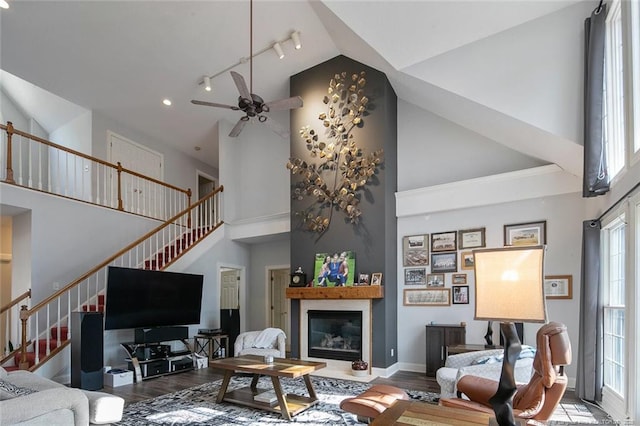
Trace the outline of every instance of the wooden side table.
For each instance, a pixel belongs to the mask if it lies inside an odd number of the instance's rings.
[[[199,334],[194,336],[194,353],[205,356],[209,359],[212,360],[220,358],[224,358],[229,354],[228,341],[228,335],[221,334],[215,335],[205,335]]]

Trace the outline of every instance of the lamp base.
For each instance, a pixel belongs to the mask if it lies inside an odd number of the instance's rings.
[[[502,322],[500,325],[502,335],[504,339],[504,355],[501,374],[497,392],[489,400],[496,416],[497,424],[501,426],[517,426],[513,413],[512,400],[517,389],[514,374],[515,363],[521,351],[521,345],[514,322]]]

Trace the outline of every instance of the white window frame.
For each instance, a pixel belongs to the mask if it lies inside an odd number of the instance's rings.
[[[603,221],[602,239],[602,279],[604,291],[603,295],[604,309],[603,321],[606,321],[606,314],[610,307],[617,308],[623,307],[625,316],[625,325],[624,334],[628,337],[628,316],[627,307],[618,303],[610,304],[609,289],[609,279],[612,273],[611,262],[611,232],[621,226],[623,227],[623,233],[625,245],[622,247],[623,253],[623,277],[626,281],[626,270],[625,266],[627,263],[628,228],[625,223],[625,214],[617,210],[615,215],[612,215]],[[621,420],[626,418],[629,381],[627,369],[629,339],[624,339],[623,356],[622,363],[625,369],[623,375],[626,379],[623,384],[621,389],[614,389],[603,381],[602,398],[602,406],[605,411],[611,415],[614,419]],[[607,328],[605,323],[603,337],[603,353],[604,357],[603,362],[603,374],[605,374],[606,366],[606,361],[608,356],[606,344],[607,340],[605,335]],[[623,294],[623,303],[625,298]]]
[[[607,164],[609,179],[612,182],[626,170],[625,115],[625,101],[629,96],[625,96],[624,67],[624,54],[622,9],[621,0],[613,0],[610,4],[606,19],[605,58],[604,86],[603,129],[607,155]]]
[[[623,30],[625,44],[629,46],[626,50],[628,53],[628,59],[625,63],[626,68],[630,70],[627,82],[630,95],[627,101],[628,115],[628,126],[631,143],[629,143],[629,156],[632,165],[640,161],[640,2],[636,1],[628,1],[623,3]]]

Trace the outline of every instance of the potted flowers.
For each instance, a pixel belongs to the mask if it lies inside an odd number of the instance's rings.
[[[352,370],[352,374],[355,376],[366,376],[368,373],[368,367],[369,369],[368,363],[362,360],[355,360],[357,361],[353,361],[351,366]]]

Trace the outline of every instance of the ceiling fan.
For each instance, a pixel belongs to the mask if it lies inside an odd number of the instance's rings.
[[[289,137],[289,130],[264,114],[271,111],[285,110],[299,108],[303,106],[303,101],[301,97],[297,96],[269,102],[264,102],[263,98],[253,93],[252,92],[253,56],[253,0],[250,0],[250,53],[249,57],[250,63],[250,86],[248,88],[242,75],[236,72],[232,71],[230,73],[237,88],[239,93],[238,102],[238,106],[195,100],[190,101],[194,104],[242,111],[245,115],[240,118],[229,134],[230,137],[237,137],[246,125],[251,119],[256,118],[258,122],[267,124],[273,131],[285,138]]]

